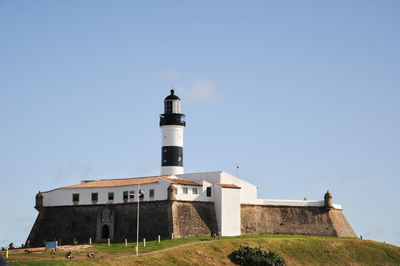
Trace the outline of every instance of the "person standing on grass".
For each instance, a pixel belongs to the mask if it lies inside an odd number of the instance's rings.
[[[51,250],[51,258],[54,259],[55,259],[56,255],[56,252],[54,248]]]
[[[2,256],[0,252],[0,265],[2,266],[6,265],[7,266],[9,265],[6,260],[2,257]]]

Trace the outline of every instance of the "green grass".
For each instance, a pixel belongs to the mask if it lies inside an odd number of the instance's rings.
[[[182,245],[187,243],[203,241],[208,241],[211,239],[208,237],[189,237],[185,238],[162,240],[159,244],[156,240],[154,241],[146,241],[146,247],[143,246],[143,242],[139,242],[139,251],[141,254],[159,250],[171,247]],[[110,254],[131,254],[135,253],[136,242],[134,243],[128,243],[128,247],[125,247],[124,243],[112,243],[109,248],[106,243],[102,244],[93,244],[91,249],[96,253],[104,252]]]
[[[134,256],[134,243],[130,243],[126,248],[123,243],[112,243],[110,247],[105,244],[94,244],[84,251],[72,253],[76,256],[85,256],[87,251],[94,251],[97,256],[104,255],[104,257],[88,261],[84,258],[70,261],[61,260],[51,261],[49,252],[40,254],[36,253],[22,254],[22,258],[14,258],[12,253],[9,259],[10,265],[128,265],[136,264],[150,265],[217,265],[232,264],[227,256],[241,245],[255,246],[276,251],[291,265],[348,265],[352,263],[358,265],[400,265],[400,248],[392,245],[372,241],[348,238],[325,237],[290,235],[248,235],[236,237],[224,237],[220,240],[211,241],[209,237],[193,237],[170,240],[162,240],[160,244],[155,241],[148,241],[145,248],[141,241],[139,245],[139,257]],[[66,253],[58,253],[58,257],[63,257]]]
[[[85,257],[88,251],[95,253],[97,257],[103,254],[106,256],[121,256],[136,255],[135,245],[136,247],[136,242],[129,242],[126,248],[124,243],[113,243],[109,246],[105,243],[94,243],[84,251],[71,253],[76,257],[83,256],[85,259],[75,259],[71,261],[67,260],[59,261],[61,260],[50,260],[50,252],[37,252],[18,254],[21,258],[13,258],[11,252],[8,261],[10,265],[71,265],[88,263]],[[210,241],[210,237],[206,237],[189,237],[185,238],[162,240],[159,244],[157,240],[151,241],[146,241],[146,247],[143,246],[143,241],[139,241],[139,253],[142,254],[181,245],[188,243],[195,242]],[[65,258],[66,252],[57,252],[57,258]],[[102,261],[102,258],[95,258],[94,260],[90,260],[90,262]],[[4,258],[6,253],[2,252]]]

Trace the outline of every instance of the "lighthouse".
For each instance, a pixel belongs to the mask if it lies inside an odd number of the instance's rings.
[[[171,94],[166,97],[164,101],[164,113],[160,115],[160,126],[162,133],[161,165],[161,175],[171,175],[182,174],[184,173],[183,166],[183,132],[186,125],[185,120],[185,115],[181,113],[181,102],[179,97],[175,95],[175,91],[171,89]]]

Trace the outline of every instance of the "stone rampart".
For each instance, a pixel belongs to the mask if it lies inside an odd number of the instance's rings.
[[[61,240],[61,244],[71,244],[74,238],[78,241],[83,241],[87,242],[89,238],[95,239],[96,235],[96,221],[98,213],[102,211],[102,206],[68,206],[64,207],[51,207],[41,208],[28,238],[29,244],[31,246],[43,246],[44,241]]]
[[[356,237],[356,235],[344,216],[341,210],[322,207],[277,206],[260,205],[241,204],[241,230],[242,234],[259,234],[263,233],[274,234],[291,234],[314,235],[320,235],[346,237]]]
[[[126,203],[124,204],[64,206],[39,208],[39,213],[28,238],[31,247],[36,246],[43,246],[43,241],[61,240],[61,244],[72,244],[74,239],[80,243],[87,243],[91,237],[93,241],[105,241],[108,237],[113,241],[122,241],[126,238],[129,242],[136,240],[137,203]],[[344,216],[341,210],[332,208],[316,207],[252,205],[241,204],[241,234],[250,234],[266,233],[275,234],[288,234],[321,235],[347,237],[356,237],[355,233]],[[140,202],[140,215],[139,238],[145,238],[149,240],[156,239],[159,234],[164,239],[173,237],[181,237],[203,235],[209,235],[213,232],[217,232],[218,228],[215,210],[213,202],[196,202],[169,200],[164,201]]]
[[[218,233],[218,227],[215,210],[213,202],[197,202],[173,201],[172,206],[173,224],[174,232],[174,236],[177,237],[192,236],[209,235],[213,232]]]
[[[129,241],[136,241],[137,202],[133,203],[102,205],[85,205],[71,206],[43,207],[39,209],[39,213],[28,238],[31,247],[38,246],[43,246],[44,241],[61,240],[61,244],[72,244],[74,239],[80,243],[87,243],[91,237],[93,242],[98,241],[105,241],[109,236],[112,241],[124,241],[125,237]],[[140,214],[139,239],[145,238],[149,240],[156,239],[160,235],[162,239],[171,238],[172,234],[176,237],[182,237],[200,235],[210,235],[211,232],[217,232],[217,225],[215,213],[214,204],[210,202],[191,202],[164,200],[166,201],[140,202]],[[103,233],[103,226],[107,225],[107,233]]]

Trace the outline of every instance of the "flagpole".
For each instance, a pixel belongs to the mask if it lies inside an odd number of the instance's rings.
[[[136,256],[138,256],[138,247],[139,231],[139,209],[140,195],[139,184],[138,182],[138,186],[137,201],[138,199],[137,204],[137,235],[136,252]]]

